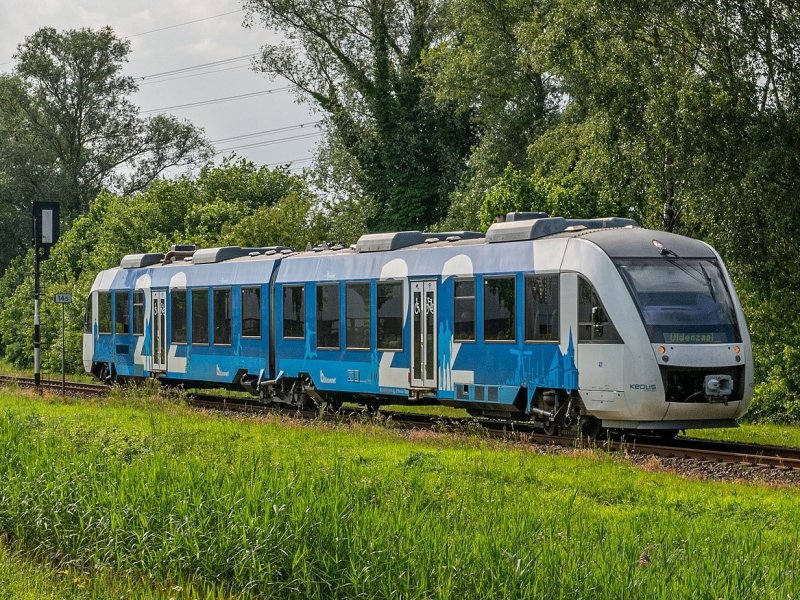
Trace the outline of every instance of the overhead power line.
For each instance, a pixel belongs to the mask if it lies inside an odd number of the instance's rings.
[[[221,143],[244,139],[252,138],[273,133],[283,132],[315,126],[321,124],[324,120],[317,120],[293,125],[256,132],[212,140],[211,143]]]
[[[218,98],[183,104],[144,110],[140,111],[140,114],[151,114],[166,111],[190,108],[203,106],[261,96],[284,91],[291,89],[291,86],[283,86],[285,87],[271,89],[225,97]]]
[[[176,24],[150,30],[130,35],[124,37],[131,38],[141,36],[157,32],[163,31],[180,27],[191,24],[214,19],[242,12],[243,8],[207,17],[192,20]]]
[[[204,69],[210,67],[220,66],[249,59],[255,57],[256,53],[238,56],[199,64],[141,76],[134,76],[134,79],[141,81],[187,73],[193,71]]]
[[[238,145],[220,149],[216,154],[221,154],[229,151],[247,149],[283,143],[291,141],[307,139],[320,136],[323,133],[318,131],[303,134],[285,137],[267,141],[241,145]]]
[[[304,158],[285,160],[279,162],[269,163],[263,166],[270,167],[295,164],[308,162],[313,160],[314,157],[308,157]]]
[[[177,80],[196,77],[221,72],[244,68],[248,65],[239,65],[218,69],[191,74],[159,79],[152,81],[144,81],[139,85],[149,85],[162,83]]]

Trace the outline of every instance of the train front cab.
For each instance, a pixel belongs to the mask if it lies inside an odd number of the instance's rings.
[[[568,327],[578,332],[576,354],[581,398],[587,411],[602,420],[603,426],[615,429],[666,430],[730,426],[745,412],[753,394],[753,372],[749,338],[741,307],[721,258],[706,244],[680,236],[641,229],[625,232],[628,238],[624,245],[606,241],[618,232],[599,232],[570,240],[562,268],[562,303]],[[681,252],[661,252],[667,243]]]

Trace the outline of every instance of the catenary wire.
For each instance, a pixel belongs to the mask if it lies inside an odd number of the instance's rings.
[[[311,132],[305,134],[290,136],[262,142],[257,142],[249,144],[239,145],[219,149],[219,151],[215,154],[220,154],[228,151],[254,148],[292,141],[299,140],[308,139],[322,135],[322,132]]]
[[[257,92],[253,92],[218,98],[205,100],[196,102],[144,110],[140,111],[140,114],[149,114],[172,110],[176,110],[204,106],[226,102],[256,97],[289,90],[293,86],[286,86],[279,88],[274,88]]]
[[[210,16],[163,27],[125,36],[125,38],[131,38],[176,28],[191,24],[209,20],[242,12],[244,9],[239,9]]]
[[[323,120],[319,120],[271,129],[245,134],[212,140],[209,141],[212,143],[223,143],[238,140],[252,138],[273,133],[276,133],[314,126],[323,123]]]
[[[141,81],[188,73],[189,72],[206,68],[228,64],[252,58],[256,56],[256,52],[250,54],[237,56],[199,64],[141,76],[134,76],[134,79]]]

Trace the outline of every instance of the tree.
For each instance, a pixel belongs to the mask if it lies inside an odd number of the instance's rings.
[[[315,200],[301,177],[290,174],[286,169],[259,167],[249,161],[228,159],[219,167],[206,165],[196,177],[184,176],[174,180],[157,179],[144,191],[120,196],[103,190],[91,204],[88,211],[75,219],[70,229],[61,237],[42,267],[42,313],[43,365],[46,370],[57,370],[61,362],[58,342],[59,308],[52,300],[54,292],[71,292],[77,301],[67,307],[67,339],[69,368],[75,372],[81,368],[81,341],[83,302],[98,271],[116,266],[125,254],[145,252],[164,252],[173,243],[199,243],[205,247],[225,244],[240,245],[252,244],[305,246],[308,241],[319,241],[328,237],[323,227],[329,222],[325,216],[309,210]],[[32,251],[12,261],[0,280],[0,348],[7,360],[20,367],[30,366],[32,327]]]
[[[478,214],[486,193],[509,166],[530,171],[534,166],[528,154],[528,147],[557,120],[560,96],[555,77],[543,72],[533,59],[534,55],[524,46],[523,27],[536,25],[543,11],[542,2],[527,0],[452,0],[445,4],[444,17],[450,34],[426,55],[425,64],[437,101],[444,104],[453,103],[470,116],[478,134],[478,138],[469,158],[469,167],[464,173],[454,193],[445,227],[452,229],[473,229],[479,227]]]
[[[211,156],[211,151],[200,130],[191,124],[165,115],[143,118],[129,98],[137,88],[133,79],[122,72],[130,50],[130,41],[118,39],[109,27],[98,30],[83,29],[61,32],[45,27],[25,39],[15,55],[16,62],[12,75],[0,78],[0,173],[0,205],[15,212],[12,220],[4,219],[5,226],[29,233],[29,216],[23,221],[18,220],[29,213],[31,201],[38,199],[55,199],[61,202],[63,216],[69,220],[86,210],[101,189],[130,193],[143,189],[168,167],[201,164]]]
[[[315,0],[245,0],[252,23],[258,18],[268,27],[281,30],[288,40],[286,44],[265,46],[257,68],[291,81],[300,95],[313,101],[327,116],[328,135],[335,139],[334,147],[341,148],[355,160],[352,178],[375,205],[368,218],[369,229],[385,230],[428,227],[446,214],[448,196],[463,169],[473,136],[467,113],[450,103],[436,103],[423,80],[421,63],[424,52],[442,38],[438,0],[333,0],[322,3]],[[338,167],[348,165],[346,160],[336,159]]]

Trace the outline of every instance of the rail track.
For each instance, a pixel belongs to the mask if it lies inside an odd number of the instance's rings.
[[[425,429],[446,432],[477,432],[490,437],[517,440],[524,442],[565,447],[592,447],[614,452],[636,453],[667,458],[677,458],[785,469],[800,470],[800,448],[705,440],[694,438],[679,438],[672,440],[656,440],[644,437],[630,438],[610,437],[606,439],[584,440],[571,436],[554,436],[543,434],[527,423],[494,421],[470,418],[449,418],[385,410],[381,410],[378,415],[394,427],[405,429]],[[369,414],[356,409],[346,409],[334,414],[312,411],[301,411],[265,406],[254,400],[205,394],[190,395],[190,404],[199,408],[257,414],[290,414],[299,418],[335,421],[364,419]],[[64,391],[71,396],[102,396],[108,392],[108,385],[67,382]],[[0,376],[0,386],[34,387],[33,378],[7,376]],[[61,380],[42,380],[41,385],[43,389],[56,393],[61,392]]]
[[[66,381],[64,388],[65,394],[72,396],[100,396],[105,395],[108,391],[108,387],[101,384],[81,383]],[[7,386],[16,386],[30,388],[34,388],[34,382],[33,378],[10,376],[4,376],[0,375],[0,385]],[[56,380],[42,379],[40,384],[42,389],[57,393],[61,393],[62,384],[61,380]]]

